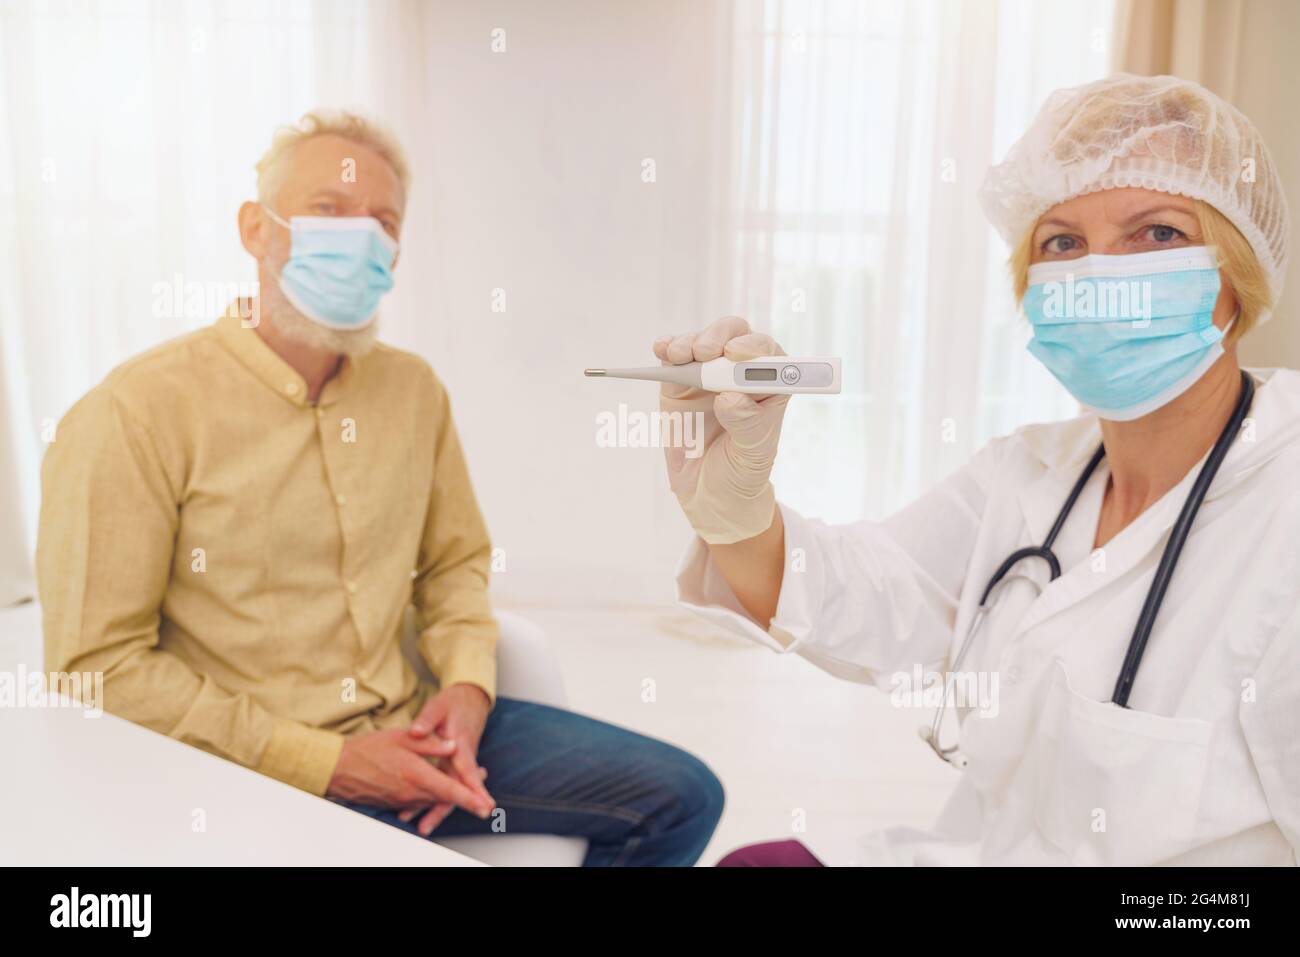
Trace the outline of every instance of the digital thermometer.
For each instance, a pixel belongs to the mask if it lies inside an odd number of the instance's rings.
[[[735,361],[722,357],[703,362],[630,369],[584,369],[585,376],[645,380],[671,383],[712,392],[736,392],[760,394],[838,394],[841,390],[841,360],[837,358],[771,356],[742,361]]]

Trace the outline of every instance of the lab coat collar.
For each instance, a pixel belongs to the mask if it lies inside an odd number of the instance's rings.
[[[1224,494],[1257,468],[1269,461],[1290,443],[1300,439],[1300,371],[1285,369],[1248,369],[1257,384],[1256,394],[1242,434],[1232,445],[1207,496],[1207,501]],[[1026,518],[1034,532],[1042,531],[1036,542],[1044,537],[1078,475],[1102,440],[1097,416],[1088,414],[1063,422],[1028,425],[1018,432],[1019,439],[1047,469],[1042,481],[1032,483],[1022,492],[1021,501],[1030,502]],[[1038,493],[1055,491],[1059,487],[1064,488],[1060,500],[1049,509],[1044,523],[1041,509],[1037,507]],[[1199,470],[1202,461],[1188,473],[1192,478]]]
[[[1099,589],[1145,560],[1153,565],[1159,556],[1152,554],[1164,542],[1204,462],[1204,457],[1178,484],[1103,547],[1100,560],[1078,562],[1046,587],[1016,627],[1017,636]],[[1290,445],[1300,440],[1300,372],[1289,370],[1249,370],[1257,382],[1256,396],[1241,436],[1233,443],[1205,499],[1206,504],[1225,495]],[[1084,416],[1061,424],[1029,427],[1020,432],[1025,444],[1047,467],[1043,474],[1023,487],[1018,497],[1031,543],[1042,543],[1086,461],[1101,439],[1095,416]],[[1092,480],[1104,481],[1108,473],[1104,460]],[[1096,529],[1088,528],[1089,546]]]

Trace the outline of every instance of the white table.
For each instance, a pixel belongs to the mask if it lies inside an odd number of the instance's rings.
[[[77,708],[0,708],[0,865],[138,865],[479,866],[477,861],[106,713],[90,719]],[[38,606],[30,604],[0,612],[0,670],[16,674],[20,662],[30,673],[42,667]]]

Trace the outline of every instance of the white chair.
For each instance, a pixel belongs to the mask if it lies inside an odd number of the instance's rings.
[[[563,708],[567,706],[567,697],[559,664],[540,627],[520,616],[498,610],[496,617],[500,627],[498,650],[498,695]],[[504,833],[478,836],[453,837],[437,840],[438,844],[485,863],[497,866],[580,866],[587,849],[587,840],[576,837]],[[416,645],[417,632],[414,608],[408,607],[404,621],[402,647],[404,655],[421,677],[432,683],[434,679],[419,654]]]

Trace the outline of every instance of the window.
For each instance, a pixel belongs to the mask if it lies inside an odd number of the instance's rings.
[[[1029,330],[1016,313],[1004,264],[1007,252],[983,219],[976,195],[985,170],[1017,139],[1049,91],[1106,74],[1113,2],[835,2],[831,0],[766,0],[735,5],[730,39],[727,149],[717,249],[718,304],[771,334],[790,352],[843,357],[845,393],[834,397],[798,396],[791,402],[774,479],[780,498],[804,513],[834,521],[883,516],[964,462],[984,442],[1025,422],[1069,417],[1078,406],[1023,349]]]

